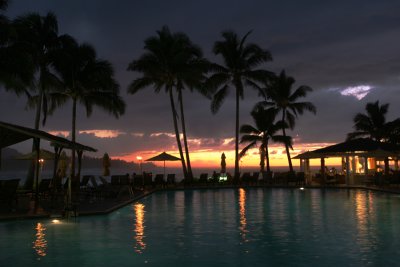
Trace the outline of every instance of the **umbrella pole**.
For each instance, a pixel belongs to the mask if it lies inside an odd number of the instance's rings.
[[[166,179],[165,174],[165,159],[164,162],[164,179]]]

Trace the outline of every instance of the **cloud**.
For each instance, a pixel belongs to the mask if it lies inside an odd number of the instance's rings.
[[[91,134],[99,138],[115,138],[121,135],[126,134],[125,132],[122,132],[118,130],[101,130],[95,129],[97,130],[83,130],[79,131],[79,134]]]

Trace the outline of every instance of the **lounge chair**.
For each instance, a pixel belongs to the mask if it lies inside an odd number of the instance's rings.
[[[144,184],[144,180],[143,175],[140,175],[134,174],[133,179],[133,188],[135,189],[139,189],[143,188]]]
[[[156,174],[154,181],[154,183],[156,187],[161,186],[163,188],[165,185],[164,174]]]
[[[269,185],[273,184],[273,172],[264,171],[263,173],[262,171],[262,181],[264,185]]]
[[[248,184],[250,180],[250,176],[251,177],[249,172],[244,172],[240,179],[240,182],[246,184]]]
[[[260,173],[261,172],[253,172],[252,177],[251,175],[250,180],[249,182],[254,185],[256,185],[258,182],[259,177]]]
[[[144,176],[144,186],[145,188],[149,187],[153,187],[154,186],[153,184],[152,177],[152,173],[146,173],[145,171]]]
[[[170,185],[175,185],[175,174],[167,174],[167,186]]]
[[[18,187],[20,179],[13,179],[9,180],[3,180],[0,187],[0,204],[4,204],[7,209],[12,210],[12,205],[15,200],[16,205],[18,203],[17,192]]]
[[[203,173],[200,175],[199,182],[201,184],[206,184],[208,179],[208,175],[207,173]]]
[[[40,197],[42,198],[46,198],[50,195],[51,189],[51,179],[42,179],[39,184],[38,191]]]

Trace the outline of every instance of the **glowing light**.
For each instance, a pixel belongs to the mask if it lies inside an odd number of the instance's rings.
[[[372,87],[368,85],[358,85],[360,86],[348,87],[340,91],[341,94],[347,96],[353,96],[357,98],[359,100],[363,99],[372,89]]]
[[[144,209],[144,205],[140,203],[138,203],[134,205],[134,209],[136,218],[135,229],[134,227],[135,236],[134,238],[136,242],[134,246],[136,252],[140,254],[143,253],[143,252],[146,247],[144,240],[145,235],[144,234],[144,227],[145,229],[144,222],[144,216],[145,212]]]
[[[60,223],[60,220],[56,219],[54,219],[53,218],[52,223],[56,224]]]
[[[94,129],[96,130],[85,130],[79,131],[79,134],[90,134],[96,136],[94,137],[103,138],[115,138],[123,134],[127,134],[124,132],[123,132],[116,130],[100,130]]]
[[[302,190],[306,189],[303,187],[298,188],[301,190]]]
[[[35,233],[36,238],[34,242],[33,243],[33,248],[38,256],[42,257],[46,256],[47,244],[47,242],[45,238],[45,232],[46,228],[40,223],[37,223],[37,225],[35,229],[36,231],[36,235]]]

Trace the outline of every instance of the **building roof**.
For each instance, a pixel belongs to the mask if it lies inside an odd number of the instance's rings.
[[[298,155],[293,158],[300,159],[306,159],[328,157],[340,157],[350,155],[354,155],[370,157],[385,157],[398,156],[400,153],[400,147],[397,145],[375,141],[370,139],[362,138],[358,138],[333,145],[323,148],[312,151],[306,152]]]
[[[28,140],[32,138],[37,138],[45,140],[50,141],[52,145],[65,148],[70,149],[74,147],[78,150],[96,152],[97,150],[91,147],[83,145],[79,143],[74,143],[67,139],[53,135],[43,131],[30,128],[22,126],[12,124],[0,121],[0,149]]]

